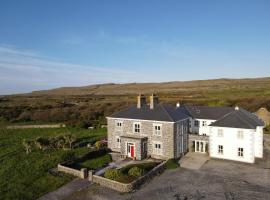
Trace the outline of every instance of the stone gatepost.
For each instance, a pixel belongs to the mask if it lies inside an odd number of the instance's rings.
[[[92,182],[93,181],[93,177],[94,171],[93,170],[89,170],[88,175],[88,180]]]
[[[87,171],[88,172],[86,168],[83,168],[79,171],[81,171],[81,178],[85,179],[85,177],[86,179],[88,175]]]

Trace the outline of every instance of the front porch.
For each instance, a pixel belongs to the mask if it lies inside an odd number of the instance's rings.
[[[120,152],[122,157],[125,158],[131,158],[135,160],[141,160],[147,157],[147,137],[135,136],[131,135],[131,136],[124,135],[126,136],[121,136],[121,147]]]
[[[189,134],[189,150],[190,152],[203,153],[208,153],[209,142],[209,138],[210,137],[201,135],[195,134]]]

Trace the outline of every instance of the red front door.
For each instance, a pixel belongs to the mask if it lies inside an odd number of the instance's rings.
[[[131,157],[134,157],[134,146],[130,146],[131,150]]]

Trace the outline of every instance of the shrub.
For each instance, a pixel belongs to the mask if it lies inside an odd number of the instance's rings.
[[[28,154],[32,151],[33,141],[31,140],[23,139],[23,142],[22,143],[25,149],[26,153],[27,154]]]
[[[148,172],[149,171],[157,165],[157,163],[155,162],[146,162],[148,163],[133,164],[128,165],[120,169],[122,173],[126,174],[131,168],[136,167],[143,169],[144,169],[145,172]]]
[[[103,142],[101,141],[97,141],[96,143],[95,141],[95,146],[98,150],[105,146]]]
[[[144,175],[145,171],[144,169],[137,167],[133,167],[128,171],[128,175],[135,177],[140,177]]]
[[[50,143],[48,139],[47,138],[39,137],[37,138],[36,138],[35,142],[36,146],[40,149],[43,149],[44,147],[48,147]]]
[[[165,164],[165,168],[168,169],[174,169],[178,167],[179,167],[179,165],[176,159],[169,159]]]
[[[116,180],[123,176],[123,174],[117,169],[107,169],[105,172],[104,177],[112,180]]]

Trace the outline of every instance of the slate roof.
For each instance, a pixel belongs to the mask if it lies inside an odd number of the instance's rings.
[[[217,120],[224,116],[225,115],[233,111],[235,109],[232,107],[217,107],[201,106],[185,105],[183,106],[186,111],[191,117],[199,119],[204,119]]]
[[[114,114],[109,117],[118,118],[138,119],[145,120],[164,121],[171,122],[175,122],[184,119],[188,118],[190,117],[183,112],[181,107],[177,108],[170,105],[162,104],[154,104],[154,109],[150,109],[149,105],[144,105],[139,109],[135,106],[131,106],[131,107],[127,109]]]
[[[174,122],[191,117],[199,119],[208,119],[217,120],[209,126],[226,127],[237,128],[254,129],[258,126],[264,126],[264,122],[255,115],[241,108],[238,110],[232,107],[218,107],[196,106],[186,105],[178,107],[174,107],[170,105],[164,104],[155,104],[154,109],[150,109],[149,105],[144,105],[139,109],[134,105],[125,110],[121,111],[110,116],[110,117],[115,118],[137,119],[140,120],[148,120],[159,121]]]
[[[252,129],[256,129],[257,126],[264,126],[264,122],[261,120],[255,115],[245,110],[240,108],[239,110],[235,110],[227,114],[218,120],[212,123],[210,126],[225,127],[237,128]]]

